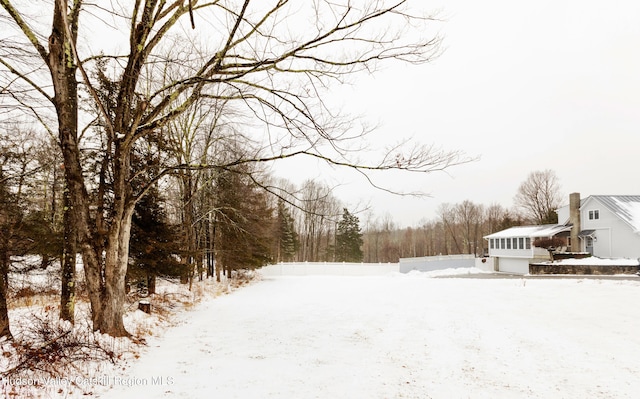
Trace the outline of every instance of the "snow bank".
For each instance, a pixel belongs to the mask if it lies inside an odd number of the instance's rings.
[[[599,266],[635,266],[639,265],[639,261],[637,259],[619,258],[609,258],[587,257],[589,258],[576,259],[574,258],[559,260],[551,262],[544,262],[541,264],[576,265]]]
[[[415,270],[411,271],[405,275],[407,276],[418,277],[437,277],[456,276],[460,275],[483,274],[491,274],[492,272],[479,269],[475,267],[467,267],[465,268],[450,268],[439,270],[435,270],[426,272],[422,272]]]
[[[263,267],[259,269],[259,273],[264,276],[314,276],[318,275],[335,276],[361,276],[384,275],[399,271],[399,263],[357,263],[335,262],[293,262],[291,263],[280,263]]]

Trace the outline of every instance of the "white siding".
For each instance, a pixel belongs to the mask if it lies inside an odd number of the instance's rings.
[[[630,225],[626,223],[613,213],[606,207],[596,200],[586,202],[581,211],[581,224],[582,230],[596,230],[593,235],[595,239],[594,244],[594,251],[593,255],[598,257],[627,258],[635,259],[640,257],[640,235],[634,233]],[[589,211],[599,210],[599,219],[588,220]],[[582,245],[584,250],[584,239]]]
[[[615,234],[612,234],[612,257],[636,259],[640,258],[640,237],[636,234],[623,234],[616,230]]]
[[[611,228],[597,228],[593,235],[594,239],[593,246],[593,255],[597,257],[606,258],[610,258],[615,256],[612,255],[611,232]],[[583,241],[583,249],[586,250]]]
[[[491,272],[498,271],[496,268],[496,259],[498,258],[490,257],[484,257],[482,258],[476,258],[475,261],[475,267],[483,271]]]
[[[569,209],[569,205],[566,205],[556,210],[558,217],[558,223],[561,224],[568,224],[569,222],[570,214]]]
[[[530,259],[526,258],[512,258],[500,257],[498,260],[498,267],[500,272],[506,272],[520,274],[529,274],[529,265]]]
[[[522,249],[524,250],[516,249],[489,249],[489,255],[495,257],[508,257],[529,258],[533,258],[533,249]]]

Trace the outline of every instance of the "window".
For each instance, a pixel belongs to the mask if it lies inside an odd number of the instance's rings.
[[[505,238],[502,238],[500,239],[501,243],[501,249],[505,249]]]
[[[524,238],[520,237],[522,238],[517,239],[519,240],[519,249],[525,249],[524,244]]]
[[[506,242],[507,246],[506,249],[511,249],[511,238],[508,238]]]
[[[490,249],[494,249],[494,239],[490,239]]]
[[[527,237],[526,239],[525,237],[525,245],[526,249],[531,249],[531,239]]]
[[[588,219],[591,220],[595,220],[599,219],[599,210],[590,210],[588,213]]]

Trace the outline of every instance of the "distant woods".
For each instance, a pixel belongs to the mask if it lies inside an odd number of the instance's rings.
[[[128,284],[143,284],[153,291],[155,277],[178,277],[186,281],[214,276],[219,279],[235,270],[260,267],[271,263],[297,261],[324,262],[397,262],[399,258],[457,254],[484,255],[487,247],[483,236],[516,225],[540,222],[536,217],[519,208],[508,209],[499,204],[484,205],[467,200],[457,203],[440,203],[435,215],[428,220],[418,215],[412,227],[400,227],[391,214],[376,215],[374,210],[351,209],[333,193],[332,188],[313,179],[296,185],[285,179],[275,177],[248,165],[219,170],[215,169],[179,170],[159,182],[137,205],[134,212],[130,248],[131,261],[127,274]],[[0,167],[1,233],[0,250],[3,272],[9,271],[11,255],[40,254],[42,268],[56,260],[63,261],[64,250],[62,237],[65,208],[63,169],[56,143],[44,141],[33,143],[17,130],[11,141],[5,137]],[[155,162],[151,156],[146,157],[140,152],[139,164],[146,166]],[[514,204],[519,205],[525,198],[520,189]],[[183,150],[174,147],[174,157]]]
[[[439,206],[435,217],[418,223],[412,227],[400,228],[395,225],[391,215],[380,217],[368,217],[364,231],[364,262],[397,262],[399,258],[430,256],[454,254],[473,254],[480,257],[487,252],[487,244],[483,237],[487,235],[510,227],[527,224],[549,224],[558,222],[556,211],[562,204],[559,180],[554,170],[532,171],[521,184],[514,197],[514,205],[511,209],[495,203],[489,205],[479,204],[466,200],[456,204],[444,203]]]
[[[483,237],[494,232],[514,226],[523,224],[527,222],[518,212],[505,208],[499,204],[483,205],[466,200],[456,204],[444,203],[439,206],[435,217],[419,222],[413,227],[399,227],[389,214],[381,217],[368,217],[363,237],[364,262],[397,262],[399,258],[403,258],[457,254],[471,254],[482,257],[486,252],[488,246]]]
[[[152,288],[154,278],[161,276],[181,277],[185,281],[224,274],[230,275],[233,270],[258,267],[270,263],[286,261],[341,261],[396,262],[399,257],[407,257],[465,253],[482,254],[486,246],[482,237],[495,231],[525,222],[525,218],[516,212],[496,204],[485,206],[467,200],[457,204],[441,204],[435,217],[417,222],[415,226],[400,228],[391,214],[376,216],[374,211],[351,208],[334,195],[330,187],[312,179],[297,185],[245,165],[227,170],[204,169],[179,171],[165,178],[138,203],[133,216],[128,277],[130,283],[143,282]],[[9,256],[31,253],[42,255],[42,267],[63,256],[62,234],[65,205],[61,160],[54,141],[31,145],[25,136],[16,135],[11,147],[5,148],[0,180],[0,192],[3,204],[0,220],[3,226],[1,247],[6,269]],[[153,164],[153,158],[144,158],[142,154],[136,163]],[[268,196],[265,187],[274,193]],[[30,244],[17,245],[13,241]]]

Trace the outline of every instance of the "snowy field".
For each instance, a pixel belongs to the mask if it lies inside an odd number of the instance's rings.
[[[129,368],[116,375],[106,375],[100,384],[109,383],[93,391],[93,397],[106,399],[145,398],[545,398],[637,398],[640,391],[640,280],[554,279],[484,279],[430,278],[427,274],[414,273],[372,277],[268,277],[231,294],[202,303],[191,312],[184,313],[178,326],[148,340],[149,345]]]

